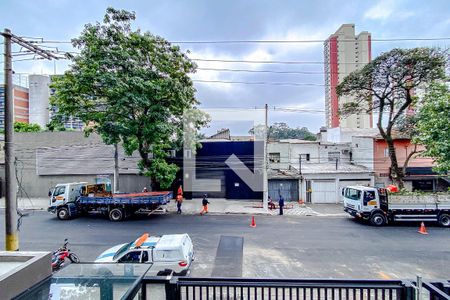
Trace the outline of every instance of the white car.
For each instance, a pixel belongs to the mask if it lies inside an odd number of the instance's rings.
[[[145,234],[135,241],[130,243],[117,245],[105,251],[99,255],[95,261],[97,263],[108,263],[112,262],[123,263],[153,263],[150,272],[160,276],[172,274],[178,276],[184,276],[188,274],[191,265],[194,258],[193,244],[188,234],[178,234],[158,236],[149,236]]]

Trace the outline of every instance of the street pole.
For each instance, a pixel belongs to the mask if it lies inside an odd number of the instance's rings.
[[[8,251],[15,251],[19,250],[18,224],[17,207],[17,188],[15,166],[14,143],[14,112],[12,71],[12,43],[17,44],[38,56],[50,60],[59,58],[50,52],[35,45],[18,36],[14,35],[10,30],[5,28],[0,34],[4,37],[4,62],[5,84],[5,106],[4,121],[5,143],[4,149],[5,151],[5,249]]]
[[[11,31],[6,28],[3,34],[4,38],[4,62],[5,84],[5,109],[4,118],[5,146],[4,145],[5,155],[5,247],[6,251],[19,251],[19,246],[18,231],[17,224],[18,224],[16,195],[17,191],[14,161],[14,153],[13,124],[14,120],[13,93],[12,70],[11,35]]]
[[[268,104],[265,104],[265,117],[264,138],[264,145],[263,166],[263,209],[267,211],[268,209],[268,177],[267,173],[268,171],[267,154],[268,134]]]
[[[299,175],[302,175],[302,158],[300,153],[299,156]]]
[[[303,155],[299,154],[299,169],[300,185],[299,191],[300,193],[300,199],[298,200],[303,200],[302,189],[303,185],[302,172],[302,156]]]
[[[114,145],[114,193],[118,193],[119,191],[119,170],[118,145],[116,142]]]

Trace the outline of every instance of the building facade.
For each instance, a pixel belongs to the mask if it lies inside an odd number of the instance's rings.
[[[343,81],[346,76],[370,62],[371,58],[371,33],[364,31],[355,36],[355,24],[344,24],[324,42],[325,100],[326,124],[328,128],[340,127],[355,128],[372,128],[372,115],[365,113],[354,114],[344,118],[339,116],[339,109],[344,104],[353,100],[349,97],[338,97],[336,90],[336,86]]]
[[[302,200],[306,202],[317,203],[337,203],[341,201],[341,188],[350,185],[373,185],[374,181],[373,171],[364,166],[356,164],[352,161],[350,147],[350,143],[341,143],[315,142],[299,140],[281,140],[268,144],[269,167],[268,174],[268,178],[269,196],[277,200],[280,194],[288,201],[295,201]]]
[[[385,140],[378,135],[374,136],[356,136],[352,138],[352,158],[354,162],[367,168],[374,171],[375,179],[375,186],[383,187],[393,183],[390,174],[391,161],[389,155],[388,146]],[[446,191],[450,184],[450,178],[443,176],[438,176],[432,169],[434,165],[433,159],[428,157],[423,157],[419,155],[413,155],[409,160],[405,170],[404,184],[406,189],[410,190],[433,191]],[[404,166],[405,162],[413,151],[420,151],[424,150],[424,146],[412,144],[409,138],[398,136],[394,136],[394,145],[400,169]]]
[[[14,117],[15,122],[20,122],[29,123],[29,111],[30,113],[29,104],[29,92],[28,88],[20,86],[14,85],[13,88]],[[4,85],[0,85],[0,130],[4,130],[4,126],[5,112],[4,108],[5,104],[5,89]]]
[[[47,132],[15,133],[15,140],[16,172],[18,180],[18,197],[47,197],[49,189],[59,183],[76,182],[103,183],[112,184],[114,168],[114,146],[104,144],[100,136],[93,134],[87,137],[81,132],[59,131],[61,132]],[[131,156],[127,156],[120,145],[119,150],[119,175],[120,192],[139,192],[145,187],[151,187],[150,178],[142,176],[138,166],[139,156],[136,152]],[[3,151],[0,151],[0,181],[4,186],[4,158]],[[5,191],[3,185],[1,191]]]

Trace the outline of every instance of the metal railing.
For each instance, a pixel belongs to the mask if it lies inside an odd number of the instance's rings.
[[[164,296],[160,293],[152,295],[152,284],[162,285],[161,279],[157,282],[153,279],[145,278],[142,283],[142,299],[152,299],[154,295],[162,299],[175,300],[184,299],[188,300],[207,299],[275,299],[281,299],[318,300],[316,299],[334,300],[414,300],[415,294],[415,287],[410,281],[392,280],[373,280],[303,279],[272,279],[222,278],[180,278],[174,277],[164,281]]]
[[[243,278],[195,278],[177,277],[155,278],[144,278],[142,282],[141,299],[193,300],[214,299],[229,299],[276,300],[280,299],[313,300],[442,300],[450,300],[450,281],[422,281],[420,277],[416,281],[400,280],[367,280],[315,279],[263,279],[257,278],[253,279]]]

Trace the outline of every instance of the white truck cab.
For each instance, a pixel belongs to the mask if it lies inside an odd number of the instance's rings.
[[[48,210],[52,212],[56,211],[58,207],[66,204],[70,202],[74,202],[81,194],[82,188],[89,184],[86,182],[76,182],[72,183],[67,183],[57,184],[54,188],[50,189],[49,193],[50,201]]]
[[[371,223],[376,226],[380,226],[387,223],[387,219],[386,215],[387,209],[387,191],[383,188],[360,186],[349,186],[342,189],[342,194],[344,206],[344,211],[355,217],[361,218],[366,220],[370,220]]]

